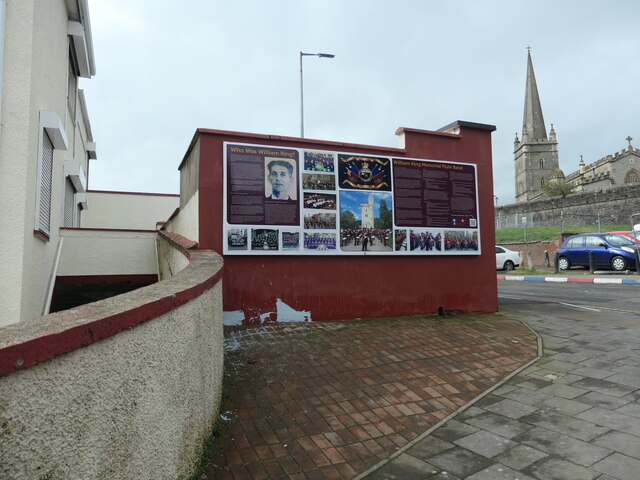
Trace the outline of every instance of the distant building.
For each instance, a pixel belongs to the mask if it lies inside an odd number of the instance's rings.
[[[518,139],[517,134],[514,144],[516,196],[516,202],[521,203],[544,197],[543,186],[546,181],[554,182],[563,181],[574,185],[573,193],[584,192],[602,192],[612,187],[640,183],[640,150],[631,146],[632,137],[627,137],[628,147],[612,155],[608,155],[590,164],[586,164],[581,156],[578,170],[565,176],[564,172],[559,168],[557,138],[552,124],[549,136],[547,137],[542,110],[530,53],[528,57],[522,140]]]
[[[373,195],[370,194],[368,197],[368,202],[364,204],[361,204],[361,228],[366,229],[374,229],[374,212]]]

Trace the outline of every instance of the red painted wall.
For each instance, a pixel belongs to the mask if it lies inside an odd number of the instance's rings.
[[[362,318],[436,313],[438,309],[481,312],[497,312],[497,287],[494,256],[495,239],[493,209],[493,187],[491,153],[491,133],[494,127],[458,121],[449,127],[455,128],[456,134],[401,128],[396,133],[405,136],[405,149],[400,149],[201,129],[196,134],[200,144],[199,201],[200,249],[212,249],[223,255],[223,141],[295,148],[306,148],[376,155],[464,162],[477,164],[479,208],[482,254],[477,256],[301,256],[225,256],[223,286],[225,311],[244,310],[247,321],[256,321],[262,313],[276,312],[276,300],[280,299],[295,310],[311,312],[311,320]]]

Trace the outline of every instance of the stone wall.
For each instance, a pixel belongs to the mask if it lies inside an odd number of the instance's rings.
[[[587,225],[602,223],[611,225],[626,224],[631,230],[631,214],[640,213],[640,185],[636,184],[625,186],[615,187],[602,192],[591,192],[572,194],[565,198],[557,197],[503,206],[495,208],[495,214],[496,230],[523,226],[523,217],[527,217],[526,223],[527,227],[542,226]],[[640,214],[636,220],[640,224]]]

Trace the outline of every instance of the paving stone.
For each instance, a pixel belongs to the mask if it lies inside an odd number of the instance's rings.
[[[511,438],[527,431],[533,427],[525,423],[500,415],[491,412],[487,412],[467,420],[467,422],[475,427],[486,430],[506,438]]]
[[[630,403],[621,407],[616,410],[616,413],[619,413],[635,417],[640,418],[640,404],[636,403]]]
[[[550,398],[550,396],[542,393],[539,391],[534,391],[523,388],[518,388],[503,395],[503,397],[510,399],[514,401],[534,406],[541,406],[544,402]]]
[[[588,378],[585,378],[572,384],[574,386],[575,386],[600,393],[617,397],[621,397],[630,393],[637,389],[633,387],[613,382],[609,376],[609,380],[604,380]]]
[[[587,467],[610,454],[611,450],[601,447],[549,430],[542,428],[536,428],[513,439],[520,443],[528,445],[545,452],[559,456],[579,465]]]
[[[598,472],[596,472],[557,457],[547,457],[524,469],[522,473],[529,475],[540,480],[593,480],[598,476]]]
[[[491,458],[503,452],[516,446],[517,444],[512,441],[489,432],[482,430],[462,438],[453,442],[457,445],[489,458]]]
[[[513,385],[506,383],[496,389],[492,392],[495,395],[503,396],[504,394],[516,389],[517,389],[517,387]]]
[[[466,409],[460,413],[455,416],[456,420],[461,421],[465,420],[465,419],[473,417],[484,412],[484,409],[475,406],[475,405]]]
[[[564,384],[555,383],[539,390],[539,392],[550,396],[558,396],[564,398],[571,399],[581,395],[588,392],[587,390],[573,386]]]
[[[472,426],[467,423],[464,423],[454,419],[447,422],[432,433],[432,435],[441,439],[447,442],[453,442],[458,439],[478,431],[478,428]]]
[[[609,377],[615,373],[615,372],[609,370],[593,368],[594,367],[582,367],[572,371],[572,374],[590,378],[603,379]]]
[[[552,397],[544,402],[542,406],[545,409],[551,409],[562,414],[569,415],[573,415],[591,408],[591,405],[585,404],[580,402],[559,397]]]
[[[472,474],[489,467],[494,462],[483,456],[462,448],[457,447],[449,450],[429,459],[429,463],[433,464],[448,473],[452,473],[460,477],[465,478]]]
[[[597,392],[590,392],[577,398],[574,400],[581,403],[611,410],[614,410],[624,405],[628,404],[631,400],[627,398],[627,396],[621,398]]]
[[[589,411],[578,414],[578,418],[559,414],[552,411],[544,411],[540,410],[532,414],[520,418],[521,421],[541,427],[549,429],[568,436],[587,441],[606,433],[610,429],[593,424],[586,418],[580,417]]]
[[[598,445],[613,451],[625,454],[626,455],[640,460],[640,438],[636,436],[617,431],[612,431],[604,435],[593,440],[592,442]]]
[[[529,405],[524,404],[509,399],[505,399],[501,401],[485,407],[485,410],[500,414],[513,419],[517,419],[524,415],[530,414],[537,410],[537,408]]]
[[[375,472],[375,476],[371,475],[365,478],[372,480],[375,479],[421,480],[441,471],[426,462],[405,453],[400,455],[381,467]]]
[[[615,453],[593,465],[593,469],[597,471],[614,477],[621,480],[637,480],[640,472],[640,460],[629,457],[619,453]]]
[[[535,462],[536,462],[545,457],[549,454],[541,451],[530,446],[521,444],[495,457],[493,460],[501,463],[517,470],[521,470]]]
[[[551,371],[562,372],[571,372],[577,370],[581,366],[575,363],[567,362],[556,360],[552,360],[544,364],[544,368]]]
[[[517,376],[512,379],[514,384],[521,388],[525,388],[529,390],[538,390],[548,386],[552,384],[552,380],[546,380],[539,378],[529,378],[524,381],[521,381],[521,376]]]
[[[610,429],[614,429],[637,436],[640,436],[640,423],[636,418],[596,407],[590,409],[575,416],[577,418],[600,425],[606,425]]]
[[[431,457],[436,455],[444,451],[454,447],[454,445],[433,435],[428,435],[408,449],[407,452],[412,455],[423,460],[427,460]]]
[[[465,480],[534,480],[533,477],[527,476],[504,465],[497,464],[487,468],[470,476]]]

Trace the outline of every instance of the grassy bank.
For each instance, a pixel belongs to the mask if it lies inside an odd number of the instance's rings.
[[[558,226],[556,227],[526,227],[526,236],[528,242],[550,241],[558,240],[562,229]],[[525,238],[525,229],[521,227],[498,230],[496,232],[496,244],[506,243],[523,242]],[[588,225],[586,226],[565,226],[564,232],[574,234],[581,233],[598,232],[598,225]],[[604,232],[611,231],[629,231],[630,225],[601,225],[600,231]]]

